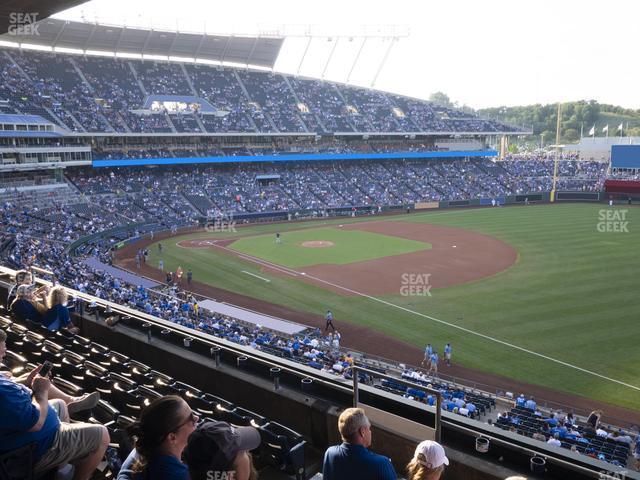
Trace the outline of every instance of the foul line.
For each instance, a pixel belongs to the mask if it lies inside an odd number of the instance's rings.
[[[271,280],[265,278],[247,271],[243,271],[245,270],[241,271],[241,272],[257,278],[262,280],[270,284]]]
[[[265,260],[260,259],[251,255],[242,253],[224,246],[220,245],[213,245],[216,247],[222,249],[231,253],[239,257],[239,258],[253,262],[265,267],[293,276],[299,276],[299,272],[298,272],[287,267],[280,266]]]
[[[603,375],[543,354],[510,343],[469,329],[416,311],[410,309],[352,289],[324,280],[315,276],[306,274],[306,277],[325,284],[374,301],[396,309],[404,311],[465,332],[482,338],[523,352],[582,372],[635,390],[640,392],[640,387],[618,380]],[[234,250],[218,245],[215,246],[230,251],[247,260],[296,276],[302,273],[286,267],[281,267],[271,263],[246,254],[240,254]]]

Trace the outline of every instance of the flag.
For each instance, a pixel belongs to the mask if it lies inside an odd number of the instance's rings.
[[[589,134],[590,135],[594,135],[595,133],[595,123],[594,126],[590,129]]]
[[[602,132],[604,133],[608,133],[608,123],[604,128],[603,126]]]
[[[622,123],[618,126],[617,131],[622,131],[623,129],[623,123]]]

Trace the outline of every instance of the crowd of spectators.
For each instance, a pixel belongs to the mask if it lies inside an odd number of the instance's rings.
[[[213,211],[219,214],[232,214],[305,210],[321,210],[325,208],[399,205],[446,200],[466,200],[551,191],[554,165],[552,160],[509,160],[494,162],[488,159],[456,159],[435,161],[413,160],[370,161],[345,161],[233,164],[210,166],[189,166],[147,170],[129,168],[107,169],[70,169],[67,176],[86,196],[105,198],[105,205],[127,216],[141,220],[144,210],[150,211],[157,217],[193,218],[196,212],[204,216]],[[557,190],[601,191],[606,175],[606,164],[568,160],[560,162]]]
[[[460,111],[426,102],[372,90],[266,72],[208,66],[99,57],[87,57],[58,53],[6,50],[6,57],[0,57],[0,68],[4,80],[0,92],[9,103],[2,110],[8,113],[27,113],[38,114],[71,131],[163,133],[172,132],[282,132],[286,133],[305,132],[515,132],[516,128]],[[202,98],[217,110],[212,114],[197,111],[174,114],[162,110],[154,112],[143,108],[147,95],[182,95]]]
[[[192,223],[199,214],[214,212],[246,211],[268,211],[272,209],[315,208],[361,204],[382,205],[428,199],[472,198],[482,195],[504,195],[522,182],[544,188],[553,169],[553,161],[510,158],[501,163],[484,159],[435,161],[347,162],[229,165],[221,167],[188,166],[148,170],[118,169],[69,169],[68,178],[80,192],[74,203],[52,203],[47,207],[34,207],[25,202],[4,204],[1,211],[2,231],[0,254],[4,264],[17,268],[37,265],[52,271],[62,285],[140,310],[172,322],[209,333],[236,343],[298,361],[325,372],[349,378],[353,358],[340,348],[340,335],[337,331],[328,336],[314,330],[292,338],[275,334],[260,327],[199,309],[197,300],[172,284],[161,290],[142,288],[90,267],[82,261],[84,257],[97,257],[107,264],[110,260],[109,248],[126,237],[145,234],[144,224],[160,229]],[[409,378],[428,387],[442,389],[445,410],[478,419],[482,398],[470,398],[421,373],[406,371]],[[599,184],[605,175],[601,164],[564,160],[558,173],[564,181]],[[70,257],[66,249],[75,240],[128,223],[129,231],[89,242],[80,249],[81,257]],[[418,390],[402,391],[393,385],[378,385],[428,405],[434,401]],[[53,322],[43,322],[55,328],[66,328],[66,319],[57,312]],[[264,184],[255,180],[258,175],[280,176],[278,181]],[[59,311],[65,300],[51,298],[45,305]],[[16,291],[17,297],[32,295],[30,291]],[[207,201],[197,205],[197,196]]]

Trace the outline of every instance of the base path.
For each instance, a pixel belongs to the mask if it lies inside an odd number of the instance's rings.
[[[427,279],[428,285],[435,289],[442,288],[478,280],[498,273],[510,267],[517,259],[517,251],[509,245],[493,237],[465,229],[420,223],[397,221],[372,221],[345,225],[344,230],[358,230],[424,242],[432,245],[431,249],[341,265],[316,265],[299,269],[312,276],[372,296],[378,296],[400,293],[407,280],[421,278]],[[344,289],[337,289],[335,293],[346,294]],[[318,283],[325,288],[332,288],[324,283]],[[315,282],[308,278],[304,281]]]
[[[602,409],[604,413],[603,421],[615,423],[612,419],[618,419],[630,425],[638,423],[638,412],[633,410],[527,383],[523,381],[464,367],[454,363],[449,367],[442,365],[439,370],[443,374],[454,377],[462,384],[492,392],[507,391],[535,396],[539,403],[543,399],[572,407],[576,413],[584,414],[596,409]],[[334,323],[342,335],[342,346],[410,365],[418,365],[423,358],[424,354],[422,349],[369,328],[336,319]],[[194,281],[189,289],[200,295],[299,323],[323,329],[326,323],[322,314],[318,315],[293,309],[240,294],[210,285]],[[116,255],[116,264],[137,274],[143,275],[161,282],[166,280],[163,272],[146,264],[136,269],[134,258],[137,250],[160,240],[167,241],[182,234],[172,235],[168,232],[156,235],[155,240],[143,239],[118,251]]]
[[[297,272],[296,279],[329,290],[339,295],[352,296],[351,290],[373,296],[379,296],[401,293],[413,279],[421,279],[421,284],[427,283],[430,288],[437,289],[474,281],[497,274],[514,264],[517,259],[517,250],[496,238],[465,229],[402,221],[371,221],[349,224],[337,227],[346,230],[356,230],[397,237],[432,244],[431,249],[344,264],[320,264],[292,269],[255,258],[262,271],[274,275],[290,275]],[[233,239],[203,239],[181,241],[177,244],[184,248],[223,248],[225,252],[246,261],[250,256],[232,249]],[[302,246],[312,248],[330,248],[334,243],[319,239],[303,242]],[[329,284],[335,284],[346,288],[336,288]],[[324,282],[317,281],[312,277],[321,278]]]

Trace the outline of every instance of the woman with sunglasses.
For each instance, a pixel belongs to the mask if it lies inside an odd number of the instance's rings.
[[[189,480],[189,475],[187,466],[181,462],[182,453],[187,444],[188,437],[195,429],[199,419],[191,410],[188,404],[178,396],[170,395],[155,399],[143,410],[138,421],[134,422],[126,431],[133,437],[135,447],[125,461],[118,475],[117,480]]]

